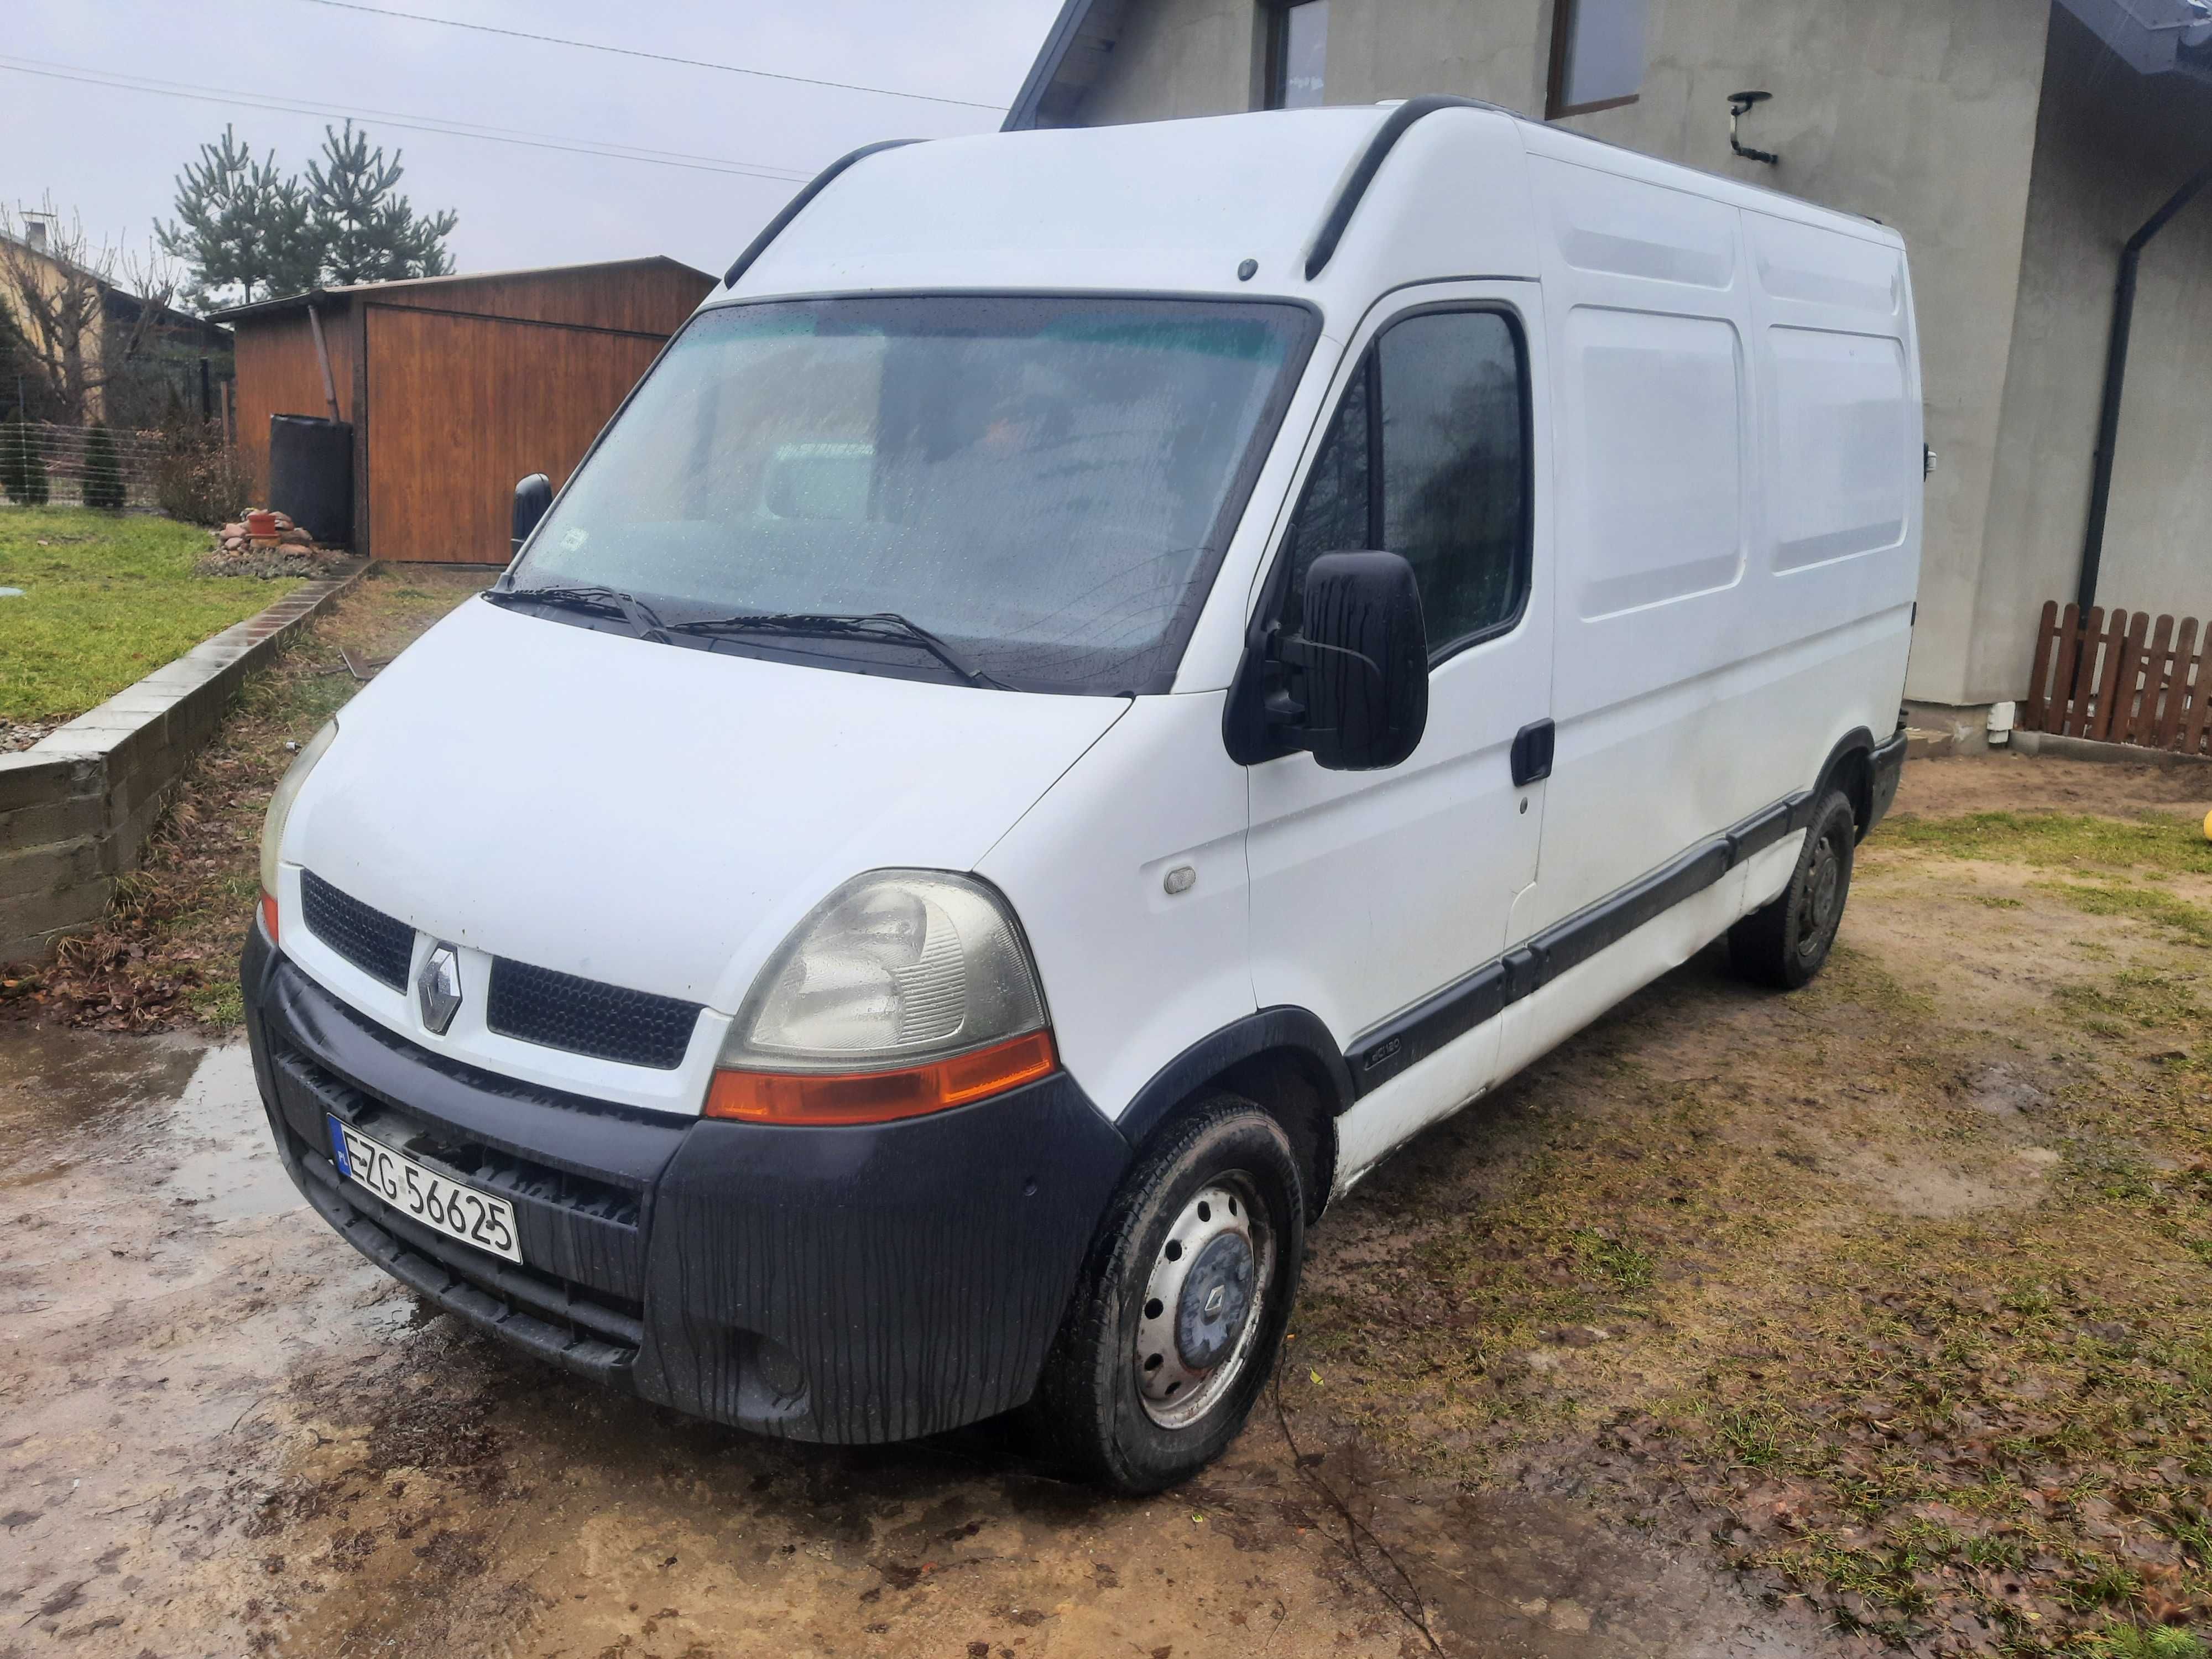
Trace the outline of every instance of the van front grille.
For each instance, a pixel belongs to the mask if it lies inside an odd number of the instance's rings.
[[[301,872],[302,912],[306,927],[343,958],[392,988],[404,990],[414,945],[414,928],[354,898],[310,872]]]
[[[491,968],[487,1023],[491,1031],[536,1044],[643,1067],[672,1071],[683,1063],[702,1006],[653,994],[627,989],[500,957]]]

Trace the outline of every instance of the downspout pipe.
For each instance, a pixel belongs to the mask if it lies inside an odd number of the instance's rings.
[[[2212,181],[2212,167],[2208,167],[2184,184],[2126,242],[2122,252],[2100,414],[2087,526],[2077,590],[2077,607],[2083,617],[2094,605],[2107,515],[2140,261],[2144,247]]]

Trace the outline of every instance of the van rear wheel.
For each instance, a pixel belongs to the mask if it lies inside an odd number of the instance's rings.
[[[1823,797],[1813,817],[1789,884],[1777,899],[1737,922],[1728,933],[1731,962],[1737,973],[1755,982],[1785,989],[1799,988],[1815,977],[1830,954],[1847,901],[1856,838],[1856,816],[1847,795],[1832,789]]]
[[[1297,1290],[1303,1253],[1304,1202],[1297,1163],[1282,1127],[1249,1100],[1218,1093],[1171,1125],[1129,1173],[1103,1222],[1045,1370],[1035,1405],[1043,1432],[1064,1460],[1089,1478],[1126,1493],[1154,1492],[1188,1478],[1218,1455],[1243,1425],[1273,1364]]]

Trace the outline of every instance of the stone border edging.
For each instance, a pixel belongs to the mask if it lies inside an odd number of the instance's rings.
[[[2023,756],[2039,755],[2087,761],[2131,764],[2169,769],[2212,766],[2212,759],[2177,750],[2156,749],[2014,728],[2009,746]]]
[[[309,582],[260,612],[224,630],[21,751],[0,755],[0,963],[44,957],[58,936],[95,922],[105,912],[118,876],[136,867],[169,793],[194,755],[212,736],[247,674],[272,657],[283,640],[359,581],[370,565],[363,559],[328,580]]]

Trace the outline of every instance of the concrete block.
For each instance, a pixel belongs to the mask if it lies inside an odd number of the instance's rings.
[[[98,921],[105,914],[114,887],[112,880],[103,879],[84,884],[64,892],[0,898],[0,962],[34,961],[46,955],[56,934],[86,927]]]
[[[103,841],[94,837],[82,837],[75,841],[17,850],[0,857],[0,899],[61,893],[109,873],[103,866]]]
[[[97,763],[79,756],[43,753],[34,750],[0,756],[0,812],[100,793],[104,782]]]
[[[0,859],[6,859],[9,848],[27,848],[104,831],[107,815],[100,798],[72,795],[0,811]]]

